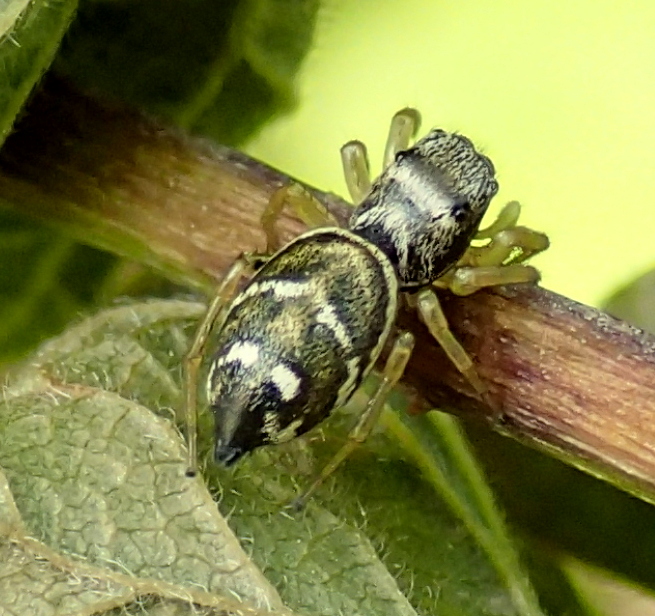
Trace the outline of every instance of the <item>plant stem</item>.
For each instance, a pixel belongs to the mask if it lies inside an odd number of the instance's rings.
[[[243,250],[261,249],[265,243],[258,219],[271,194],[291,178],[239,153],[165,128],[134,111],[84,96],[51,76],[42,85],[0,153],[0,192],[5,202],[41,220],[62,226],[77,239],[144,263],[188,285],[209,293],[234,259]],[[655,496],[655,338],[601,312],[541,288],[518,286],[479,292],[465,299],[443,294],[442,301],[452,329],[474,359],[479,373],[502,410],[500,417],[479,401],[411,311],[402,312],[399,325],[413,332],[418,343],[404,382],[412,391],[417,411],[437,407],[459,415],[475,416],[490,422],[496,429],[549,452],[652,503]],[[340,221],[346,218],[349,206],[338,197],[309,188]],[[280,222],[284,237],[291,237],[303,229],[298,221],[285,217]]]

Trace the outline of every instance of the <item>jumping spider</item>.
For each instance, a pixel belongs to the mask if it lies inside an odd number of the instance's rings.
[[[400,294],[406,294],[430,332],[483,399],[488,393],[465,350],[450,332],[433,287],[446,288],[461,296],[492,285],[538,282],[539,272],[522,261],[548,247],[547,236],[516,224],[521,209],[517,203],[508,204],[489,228],[478,230],[482,218],[498,189],[491,160],[477,152],[468,138],[436,128],[410,147],[420,121],[417,111],[405,108],[393,117],[385,150],[382,174],[372,183],[365,145],[353,140],[340,149],[346,182],[355,206],[346,229],[341,227],[325,207],[297,184],[276,191],[261,218],[268,244],[265,256],[245,254],[237,259],[222,282],[200,326],[186,360],[187,424],[189,447],[189,474],[195,474],[197,393],[199,368],[211,330],[219,321],[218,340],[208,371],[207,397],[215,417],[215,460],[228,466],[259,446],[287,441],[311,429],[348,400],[373,367],[395,323]],[[301,498],[305,499],[374,428],[388,394],[402,375],[414,345],[413,335],[405,331],[397,333],[376,390],[346,443]],[[276,220],[285,206],[291,206],[299,218],[313,228],[282,247],[276,228]],[[239,283],[244,276],[252,277],[243,290],[234,296]],[[471,240],[489,240],[485,246],[471,247]]]

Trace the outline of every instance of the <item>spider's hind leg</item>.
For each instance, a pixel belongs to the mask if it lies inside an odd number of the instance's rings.
[[[384,408],[385,403],[391,391],[402,377],[413,350],[414,344],[414,336],[408,332],[401,332],[396,339],[386,362],[379,384],[371,396],[366,407],[348,436],[348,440],[328,463],[310,486],[294,501],[293,505],[296,510],[301,509],[309,498],[352,452],[368,438],[378,421]]]
[[[261,216],[261,224],[266,235],[267,246],[266,251],[270,254],[276,252],[282,245],[277,228],[278,221],[285,207],[290,206],[297,217],[310,228],[314,228],[330,226],[336,227],[340,226],[339,222],[320,201],[306,189],[297,183],[292,183],[275,190]]]

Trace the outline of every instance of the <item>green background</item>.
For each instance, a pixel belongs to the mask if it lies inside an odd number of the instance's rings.
[[[470,0],[447,2],[428,0],[346,2],[342,0],[322,3],[315,43],[300,74],[300,104],[296,112],[266,127],[247,148],[250,153],[315,185],[346,195],[337,150],[347,139],[358,138],[368,143],[374,171],[378,167],[389,117],[404,106],[415,106],[423,113],[424,127],[439,126],[466,134],[495,162],[501,189],[491,213],[513,198],[524,204],[522,223],[544,231],[552,238],[552,249],[533,261],[543,272],[543,286],[583,302],[598,305],[618,286],[655,264],[655,207],[652,203],[655,129],[655,4],[646,0],[629,2],[576,0],[565,3],[537,0],[527,2]]]

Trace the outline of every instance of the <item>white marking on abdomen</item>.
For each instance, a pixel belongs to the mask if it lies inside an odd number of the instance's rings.
[[[317,313],[316,318],[317,322],[324,325],[331,330],[340,345],[346,349],[350,349],[352,346],[351,340],[346,329],[339,319],[338,315],[332,306],[327,304]]]
[[[207,380],[207,400],[212,404],[220,394],[220,383],[214,383],[217,374],[225,364],[237,363],[246,368],[251,366],[257,362],[259,358],[259,349],[258,345],[252,342],[247,341],[234,343],[225,354],[218,357],[216,361],[211,364]]]
[[[247,341],[234,343],[227,353],[217,361],[217,364],[234,363],[239,363],[244,367],[249,367],[256,363],[259,358],[259,346],[255,343]]]
[[[270,378],[271,383],[277,388],[283,401],[287,402],[295,398],[300,388],[301,379],[295,374],[291,368],[279,362],[271,371]]]
[[[234,299],[232,307],[236,307],[248,298],[263,294],[271,290],[276,299],[297,298],[310,293],[310,286],[308,282],[287,281],[274,279],[272,280],[263,280],[260,282],[255,282]]]

